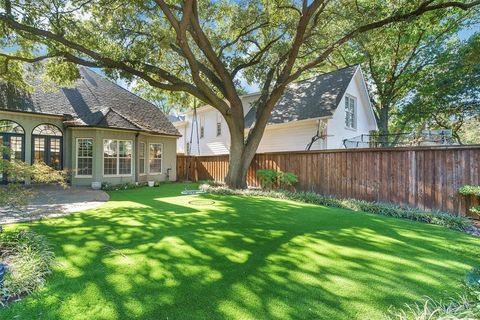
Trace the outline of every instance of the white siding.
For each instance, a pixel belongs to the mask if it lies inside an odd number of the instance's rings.
[[[329,136],[328,139],[328,149],[335,149],[344,148],[342,140],[370,133],[369,131],[378,129],[371,109],[366,91],[364,88],[363,78],[359,69],[347,88],[346,95],[350,95],[356,99],[356,129],[347,128],[345,124],[345,95],[344,95],[332,118],[328,123],[327,131]]]
[[[364,83],[363,76],[359,68],[346,90],[346,94],[356,98],[356,106],[357,126],[355,130],[345,128],[345,98],[343,97],[332,118],[328,120],[327,131],[327,141],[319,140],[312,146],[311,150],[343,148],[343,139],[359,136],[377,128]],[[257,152],[298,151],[304,150],[312,137],[317,133],[318,119],[310,119],[302,121],[292,122],[287,124],[271,125],[267,127]],[[194,155],[205,155],[228,154],[230,147],[230,136],[227,124],[222,116],[222,135],[217,137],[216,132],[216,122],[219,115],[218,111],[211,107],[203,107],[198,109],[198,124],[204,122],[204,138],[200,138],[200,151],[197,147],[197,131],[195,126],[194,129],[191,151]],[[185,152],[187,142],[190,142],[193,112],[185,114],[186,127],[183,122],[176,125],[183,137],[179,139],[177,147],[180,153]],[[257,99],[259,95],[249,95],[242,98],[245,114],[249,111],[253,102]]]
[[[193,125],[193,137],[192,134],[192,128],[193,114],[187,114],[185,118],[187,125],[183,130],[182,134],[183,135],[184,152],[186,152],[186,144],[191,142],[191,154],[198,155],[228,154],[229,150],[230,140],[229,131],[225,121],[216,109],[210,108],[203,108],[198,110],[197,114],[198,130],[198,137],[197,134],[197,129],[196,125]],[[217,137],[217,118],[221,118],[222,134]],[[204,128],[204,137],[200,139],[200,128],[203,124]]]
[[[275,125],[271,125],[266,128],[258,149],[258,153],[284,151],[301,151],[306,149],[312,138],[317,133],[318,121],[316,120],[308,120],[306,121],[299,121],[294,123]],[[317,140],[312,146],[310,150],[320,150],[326,148],[326,142],[323,140]]]

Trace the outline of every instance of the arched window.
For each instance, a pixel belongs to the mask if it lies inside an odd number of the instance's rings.
[[[34,135],[53,136],[61,136],[63,135],[61,130],[57,127],[55,125],[49,124],[41,124],[34,128],[33,133]]]
[[[24,160],[24,140],[25,132],[22,126],[15,122],[10,120],[2,119],[0,122],[0,147],[4,147],[8,148],[10,151],[6,152],[1,148],[0,149],[0,159],[9,160]],[[0,183],[7,183],[7,175],[0,171]]]
[[[21,126],[17,123],[13,121],[9,120],[0,120],[0,133],[22,134],[24,134],[25,133],[23,127]]]
[[[57,126],[50,124],[40,124],[32,130],[32,162],[43,162],[55,169],[59,170],[62,169],[63,150],[62,141],[62,131]]]

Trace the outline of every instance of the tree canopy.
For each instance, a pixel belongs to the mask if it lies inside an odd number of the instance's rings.
[[[422,81],[416,88],[412,96],[404,106],[401,116],[410,120],[410,126],[448,129],[452,129],[453,135],[459,143],[463,142],[459,131],[466,122],[475,122],[480,120],[480,34],[479,32],[465,42],[451,41],[443,52],[436,57],[436,61],[422,71]]]
[[[343,46],[369,32],[399,23],[413,24],[422,15],[445,16],[471,10],[480,4],[480,0],[449,1],[445,0],[409,0],[387,1],[359,0],[240,0],[233,1],[159,0],[144,1],[135,0],[3,0],[1,5],[0,24],[0,46],[13,49],[0,54],[0,63],[3,67],[3,78],[17,82],[23,73],[22,62],[34,63],[46,60],[46,76],[59,83],[71,81],[79,76],[75,64],[101,68],[110,77],[142,82],[160,90],[186,93],[214,107],[224,116],[231,135],[231,153],[227,183],[234,187],[244,187],[247,169],[255,153],[271,112],[288,84],[308,73],[323,68],[333,53]],[[239,95],[240,77],[260,83],[261,95],[255,106],[257,116],[245,139],[244,112]]]

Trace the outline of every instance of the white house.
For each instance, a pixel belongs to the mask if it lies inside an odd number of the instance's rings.
[[[364,79],[360,66],[354,65],[291,84],[273,110],[258,149],[258,153],[285,151],[297,151],[306,150],[314,137],[319,133],[320,139],[315,139],[309,150],[334,149],[344,148],[343,140],[367,134],[372,130],[378,130]],[[229,153],[230,137],[227,125],[222,115],[212,107],[208,105],[197,108],[197,121],[194,120],[194,111],[188,111],[177,117],[171,119],[182,136],[177,140],[177,153],[189,153],[195,155],[216,155]],[[259,98],[260,93],[242,95],[246,128],[251,126],[255,118],[254,102]]]

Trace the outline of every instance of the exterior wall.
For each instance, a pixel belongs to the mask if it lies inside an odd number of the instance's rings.
[[[91,185],[92,182],[97,181],[104,183],[116,184],[142,182],[146,182],[147,180],[162,181],[166,180],[167,169],[170,168],[169,173],[169,180],[173,181],[176,180],[176,137],[171,137],[154,135],[150,135],[142,133],[137,134],[136,132],[116,130],[88,128],[70,128],[71,133],[70,137],[74,152],[70,153],[72,166],[72,185]],[[103,171],[103,139],[131,140],[133,144],[133,156],[132,171],[131,175],[113,176],[104,176]],[[93,172],[92,177],[77,177],[75,173],[76,171],[76,158],[77,154],[76,141],[77,138],[94,138],[93,147],[94,151],[93,156]],[[163,143],[162,164],[162,173],[149,174],[148,159],[148,149],[149,143]],[[138,174],[139,152],[139,142],[146,142],[146,174]]]
[[[180,125],[176,125],[177,130],[178,130],[181,135],[182,136],[177,139],[177,153],[181,154],[185,154],[186,152],[186,142],[189,141],[190,137],[190,132],[187,133],[187,126],[185,122],[181,122],[184,123]]]
[[[362,134],[367,134],[372,130],[376,130],[377,128],[376,122],[372,111],[367,93],[364,87],[363,77],[359,69],[347,88],[345,93],[331,120],[328,122],[327,133],[329,136],[327,140],[327,149],[340,149],[344,148],[343,144],[343,140],[359,136]],[[345,124],[345,95],[348,95],[356,99],[356,129],[347,128]]]
[[[286,124],[273,125],[267,126],[257,151],[259,153],[283,151],[301,151],[306,149],[312,138],[317,132],[319,120],[313,119],[293,122]],[[310,150],[321,150],[327,147],[326,141],[322,140],[317,140],[312,146]]]
[[[146,174],[139,174],[138,182],[145,182],[150,180],[159,181],[176,181],[176,156],[177,152],[176,148],[177,138],[175,137],[168,137],[152,135],[140,134],[137,142],[144,142],[146,147],[146,162],[145,166]],[[162,173],[149,173],[148,157],[149,143],[163,143],[162,166]],[[138,145],[135,149],[138,150]],[[168,172],[168,179],[167,176],[167,170]],[[137,162],[139,159],[137,156]]]
[[[218,111],[212,107],[208,106],[204,106],[197,109],[198,133],[198,139],[199,143],[197,145],[197,129],[195,125],[193,128],[193,137],[192,134],[193,111],[185,113],[185,121],[177,123],[173,123],[177,129],[181,133],[182,137],[178,139],[177,146],[178,153],[185,154],[187,151],[187,145],[192,139],[191,154],[198,155],[228,154],[230,147],[230,135],[227,123]],[[245,115],[251,109],[252,105],[258,98],[258,93],[241,97]],[[219,136],[216,135],[217,118],[220,119],[222,128],[222,134]],[[203,123],[205,130],[204,138],[200,138],[200,127]]]
[[[171,168],[168,179],[172,181],[176,181],[176,143],[177,137],[153,135],[128,131],[93,128],[65,128],[63,124],[62,117],[0,111],[0,120],[9,120],[14,121],[22,126],[25,132],[24,145],[25,163],[32,164],[32,130],[40,124],[51,124],[55,125],[63,131],[63,168],[71,173],[71,181],[72,185],[81,185],[90,186],[93,181],[98,181],[113,184],[144,182],[148,180],[163,181],[167,179],[167,169]],[[103,176],[103,140],[108,139],[131,140],[133,144],[133,153],[132,174],[127,176]],[[92,177],[76,177],[77,138],[93,138],[93,170]],[[148,175],[148,143],[163,143],[162,166],[162,173]],[[142,175],[137,174],[138,160],[138,141],[145,142],[147,150],[146,159],[146,174]]]
[[[63,125],[61,117],[37,115],[35,114],[20,113],[16,113],[5,111],[0,111],[0,120],[8,120],[16,122],[23,127],[25,134],[24,150],[25,158],[25,163],[32,164],[32,132],[35,127],[41,124],[52,124],[58,127],[63,133],[63,168],[70,168],[71,165],[69,157],[65,156],[71,152],[70,145],[65,141],[68,141],[68,135]]]

